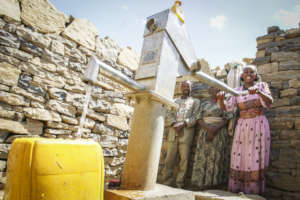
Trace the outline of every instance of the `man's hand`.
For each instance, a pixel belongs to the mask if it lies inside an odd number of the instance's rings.
[[[182,130],[181,129],[185,127],[185,123],[183,122],[176,122],[173,126],[174,129],[176,133],[178,133]]]

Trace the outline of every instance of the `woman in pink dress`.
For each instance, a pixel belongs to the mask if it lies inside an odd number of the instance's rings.
[[[252,65],[244,66],[243,72],[241,76],[242,86],[236,89],[239,91],[248,90],[248,94],[235,97],[235,96],[230,97],[227,101],[224,102],[224,92],[219,93],[218,98],[218,103],[223,110],[229,111],[233,111],[235,107],[238,107],[240,115],[236,126],[235,131],[231,154],[230,172],[228,190],[234,192],[239,192],[261,194],[265,192],[265,173],[269,163],[270,137],[270,132],[268,120],[263,113],[262,107],[269,108],[273,100],[267,83],[263,82],[255,82],[258,80],[256,67]]]

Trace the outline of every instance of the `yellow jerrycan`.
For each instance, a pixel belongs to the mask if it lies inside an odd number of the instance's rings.
[[[77,140],[62,140],[35,138],[19,138],[14,141],[9,154],[7,166],[7,181],[4,198],[6,200],[99,200],[103,200],[104,182],[104,162],[102,150],[99,144],[93,141]]]

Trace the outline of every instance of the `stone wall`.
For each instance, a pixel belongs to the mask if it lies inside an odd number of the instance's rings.
[[[271,149],[270,166],[267,175],[267,193],[268,199],[300,199],[300,150],[299,146],[300,142],[300,28],[289,29],[284,31],[275,26],[267,28],[267,34],[257,38],[257,50],[256,57],[254,62],[258,65],[258,71],[264,81],[269,83],[274,98],[274,102],[271,109],[267,113],[270,124],[272,138]]]
[[[91,55],[95,55],[101,60],[130,77],[134,77],[134,72],[137,68],[139,56],[128,47],[122,48],[109,37],[101,38],[95,25],[84,19],[67,18],[64,14],[56,10],[50,2],[43,0],[2,0],[0,7],[0,172],[2,172],[0,188],[4,187],[6,162],[11,143],[16,137],[72,138],[78,127],[85,95],[86,85],[82,80],[86,67],[88,59]],[[120,177],[121,166],[124,161],[128,142],[129,124],[133,111],[131,104],[125,99],[124,94],[127,90],[120,85],[102,76],[98,76],[98,79],[93,86],[92,95],[86,122],[84,126],[84,138],[95,140],[101,144],[105,158],[105,166],[106,180]]]

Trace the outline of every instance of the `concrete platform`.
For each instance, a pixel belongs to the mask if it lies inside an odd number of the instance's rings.
[[[194,192],[195,198],[195,200],[267,200],[261,196],[255,195],[237,194],[225,191],[219,190],[206,190],[208,191],[198,192]]]
[[[169,187],[164,185],[156,184],[154,190],[147,191],[135,190],[105,190],[104,193],[104,199],[107,200],[194,200],[195,198],[193,193],[194,192],[185,190]]]

